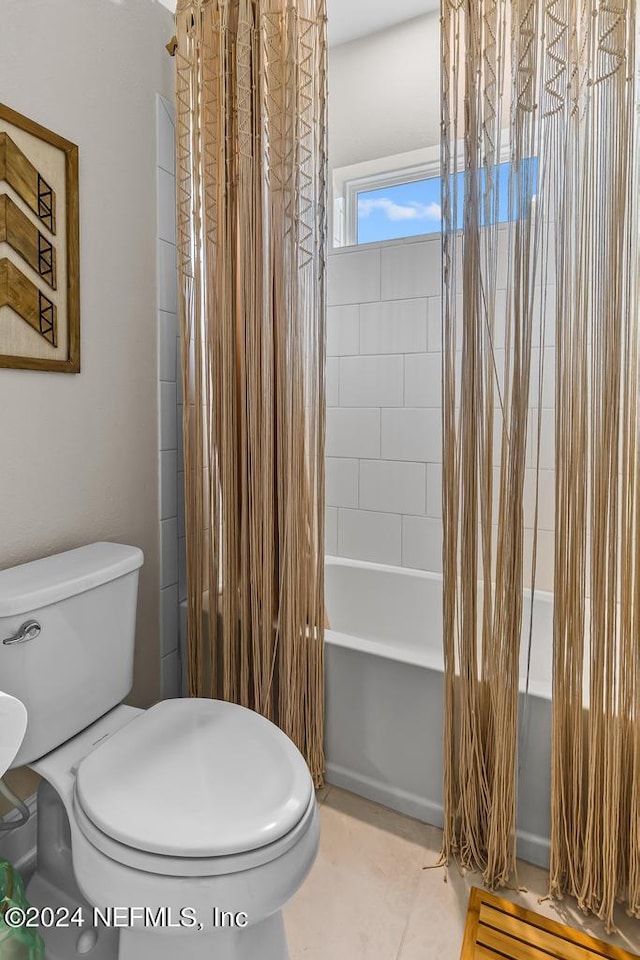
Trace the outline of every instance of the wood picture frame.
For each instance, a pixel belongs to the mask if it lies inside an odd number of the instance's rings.
[[[78,146],[0,102],[0,367],[5,368],[80,373],[79,196],[78,185]]]

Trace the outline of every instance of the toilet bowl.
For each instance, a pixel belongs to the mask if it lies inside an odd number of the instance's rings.
[[[131,548],[101,544],[66,565],[77,578],[85,560],[81,594],[60,576],[51,588],[52,569],[31,571],[30,582],[42,592],[45,577],[51,610],[31,603],[28,613],[41,623],[41,633],[22,648],[22,664],[0,644],[1,682],[26,705],[29,719],[24,745],[15,762],[27,762],[45,780],[39,795],[38,865],[27,891],[31,903],[71,922],[43,930],[48,960],[87,956],[97,960],[286,960],[288,954],[281,909],[301,885],[315,858],[320,837],[314,787],[305,760],[290,739],[269,720],[236,704],[207,699],[164,700],[145,711],[112,702],[120,683],[112,683],[111,708],[85,723],[92,709],[83,687],[97,658],[108,671],[108,658],[95,657],[96,636],[81,644],[83,629],[92,621],[106,643],[123,623],[117,600],[132,596],[131,584],[119,583],[123,595],[97,598],[111,619],[105,632],[103,621],[92,619],[92,595],[136,575],[142,556]],[[34,700],[33,691],[43,691],[43,678],[38,676],[36,643],[48,641],[59,653],[73,671],[76,702],[49,696]],[[0,629],[16,629],[16,623],[3,623],[11,604],[0,572]],[[69,676],[59,680],[60,665],[49,683],[69,689]],[[52,665],[51,650],[42,648],[42,657]],[[128,651],[119,635],[115,650]],[[110,674],[123,678],[121,663]],[[26,615],[24,596],[17,619]],[[16,577],[8,582],[15,599]],[[97,572],[106,566],[110,569],[106,579]],[[77,618],[74,601],[82,595]],[[134,623],[129,609],[124,623]]]
[[[292,743],[278,728],[251,711],[219,700],[166,700],[145,711],[121,705],[80,734],[31,765],[54,789],[68,819],[71,840],[68,862],[82,897],[84,927],[57,934],[59,945],[48,950],[51,960],[68,960],[82,935],[94,928],[96,943],[110,937],[111,947],[103,957],[133,960],[176,958],[223,960],[283,960],[288,956],[280,911],[302,883],[316,856],[319,836],[317,804],[306,765]],[[37,906],[53,906],[51,888],[68,889],[69,879],[52,878],[45,861],[29,885],[28,896]],[[49,832],[42,842],[60,848],[60,838]],[[63,904],[71,910],[68,895]]]

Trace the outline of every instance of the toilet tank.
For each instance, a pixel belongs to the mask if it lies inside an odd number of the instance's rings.
[[[0,690],[18,698],[27,708],[28,720],[25,738],[12,766],[31,763],[72,737],[121,702],[132,687],[138,576],[143,560],[142,551],[135,547],[110,543],[95,543],[84,547],[0,571]],[[30,637],[20,642],[6,643],[22,632]],[[37,626],[30,631],[23,630],[28,621],[36,621]]]

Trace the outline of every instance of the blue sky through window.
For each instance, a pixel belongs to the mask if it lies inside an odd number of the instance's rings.
[[[441,178],[437,176],[365,191],[359,191],[357,195],[357,243],[361,244],[440,232],[442,228],[441,188]],[[498,222],[509,221],[509,181],[510,161],[498,164]],[[463,221],[464,171],[456,174],[458,195],[458,229],[462,229]],[[537,157],[524,163],[523,177],[527,175],[527,164],[532,161],[531,180],[531,195],[535,195],[537,176]],[[518,199],[514,197],[512,219],[516,219],[518,215]],[[480,178],[484,182],[484,172]]]

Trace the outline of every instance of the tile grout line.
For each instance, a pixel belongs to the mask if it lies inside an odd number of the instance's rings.
[[[398,951],[394,960],[401,960],[413,911],[418,901],[422,867],[420,867],[417,875],[413,897],[412,898],[408,910],[405,924],[401,936]]]
[[[157,170],[161,170],[167,174],[175,179],[175,173],[163,166],[162,164],[158,163],[157,166]]]

